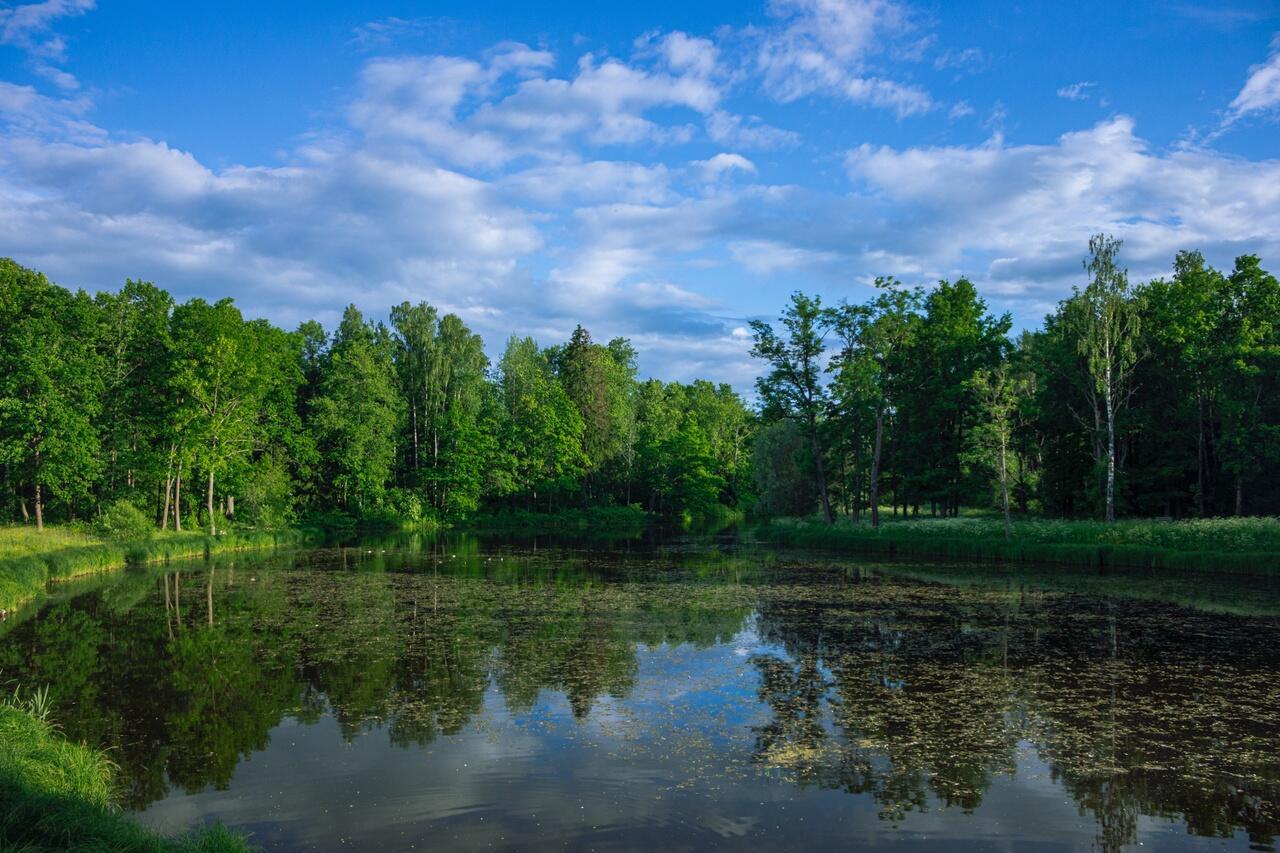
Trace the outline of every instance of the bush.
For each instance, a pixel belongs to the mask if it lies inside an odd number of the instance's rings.
[[[97,522],[97,532],[104,538],[117,541],[137,541],[150,539],[155,530],[155,526],[145,513],[128,500],[120,499],[110,504]]]

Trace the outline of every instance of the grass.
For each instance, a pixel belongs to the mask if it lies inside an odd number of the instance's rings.
[[[0,526],[0,611],[11,612],[39,597],[49,582],[122,568],[126,565],[208,555],[212,553],[296,544],[304,540],[308,534],[297,530],[269,531],[233,531],[212,538],[203,532],[159,532],[145,541],[123,542],[108,541],[74,528],[47,527],[40,533],[30,526]]]
[[[164,837],[124,817],[114,806],[113,766],[102,752],[65,740],[50,723],[35,714],[20,701],[0,701],[0,850],[28,853],[69,850],[92,851],[141,851],[207,853],[238,853],[252,849],[244,839],[217,825],[177,838]]]
[[[887,557],[922,557],[961,560],[1055,563],[1094,568],[1106,567],[1207,570],[1244,573],[1280,571],[1280,518],[1235,518],[1180,521],[1126,520],[1113,523],[1040,519],[1014,521],[1012,535],[1006,539],[999,517],[943,519],[883,520],[879,530],[843,519],[831,526],[811,519],[778,519],[755,528],[755,536],[770,543],[857,551]]]

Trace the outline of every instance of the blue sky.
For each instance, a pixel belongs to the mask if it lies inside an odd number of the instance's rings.
[[[1251,251],[1274,270],[1280,248],[1280,4],[1253,0],[1226,3],[913,3],[890,0],[765,0],[743,3],[246,3],[192,4],[48,0],[0,5],[0,251],[70,287],[114,289],[127,277],[153,280],[181,297],[233,295],[246,311],[289,326],[312,316],[331,326],[348,301],[380,317],[393,302],[424,299],[463,316],[497,352],[513,330],[555,343],[582,321],[599,339],[626,334],[640,347],[644,372],[667,378],[705,376],[747,386],[753,373],[744,326],[748,318],[774,314],[794,288],[860,301],[878,274],[922,284],[967,274],[995,308],[1033,326],[1077,282],[1088,234],[1105,229],[1126,239],[1125,258],[1135,279],[1163,274],[1179,248],[1199,248],[1218,266]]]

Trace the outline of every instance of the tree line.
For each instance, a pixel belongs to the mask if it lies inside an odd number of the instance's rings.
[[[957,515],[962,506],[998,507],[1007,521],[1014,512],[1084,517],[1280,514],[1280,285],[1253,254],[1240,256],[1229,274],[1213,269],[1197,251],[1179,252],[1171,276],[1134,286],[1118,260],[1122,242],[1100,234],[1090,241],[1082,282],[1038,328],[1011,337],[1011,317],[993,314],[968,280],[944,281],[927,290],[882,277],[868,302],[824,306],[819,298],[794,293],[778,324],[753,322],[754,353],[769,369],[757,382],[762,423],[756,444],[755,469],[761,509],[773,515],[802,515],[819,509],[829,522],[840,512],[878,525],[885,501],[894,515]]]
[[[1134,286],[1120,262],[1120,242],[1101,234],[1090,241],[1080,285],[1037,328],[1012,336],[1010,316],[994,314],[965,278],[924,289],[881,277],[870,300],[830,305],[796,292],[777,323],[752,321],[753,353],[765,367],[752,408],[726,384],[641,381],[629,340],[594,341],[583,327],[552,347],[513,335],[495,364],[463,320],[424,303],[396,305],[385,322],[367,319],[351,305],[332,334],[312,320],[291,332],[243,315],[231,300],[183,302],[149,282],[129,281],[116,293],[71,292],[10,260],[0,260],[0,514],[29,523],[93,518],[123,501],[149,515],[160,528],[217,528],[229,518],[274,527],[323,511],[398,522],[464,521],[478,514],[628,505],[683,522],[741,514],[847,516],[879,525],[882,508],[896,516],[957,515],[964,506],[1068,517],[1280,514],[1280,285],[1254,255],[1241,255],[1229,273],[1213,269],[1198,252],[1178,253],[1171,276]]]
[[[634,347],[622,337],[600,345],[580,326],[565,343],[542,349],[532,338],[512,336],[496,365],[486,357],[480,338],[459,318],[424,303],[396,305],[386,322],[368,320],[352,305],[331,334],[313,320],[290,332],[242,315],[232,300],[182,302],[152,283],[128,280],[118,293],[71,292],[10,260],[0,262],[0,509],[11,521],[88,520],[122,501],[152,516],[159,528],[201,527],[215,533],[229,519],[270,526],[289,524],[308,513],[337,511],[356,518],[412,522],[465,520],[480,511],[555,511],[573,507],[633,505],[669,518],[691,520],[738,510],[750,495],[752,412],[727,384],[639,381]]]

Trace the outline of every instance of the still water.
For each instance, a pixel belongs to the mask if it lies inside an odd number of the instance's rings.
[[[728,539],[595,543],[406,537],[346,547],[248,555],[122,573],[66,589],[38,611],[0,629],[0,679],[50,685],[64,733],[109,750],[137,819],[169,833],[220,820],[269,850],[410,849],[816,849],[862,845],[909,849],[1271,849],[1280,826],[1280,590],[1275,581],[879,564],[760,548]]]

